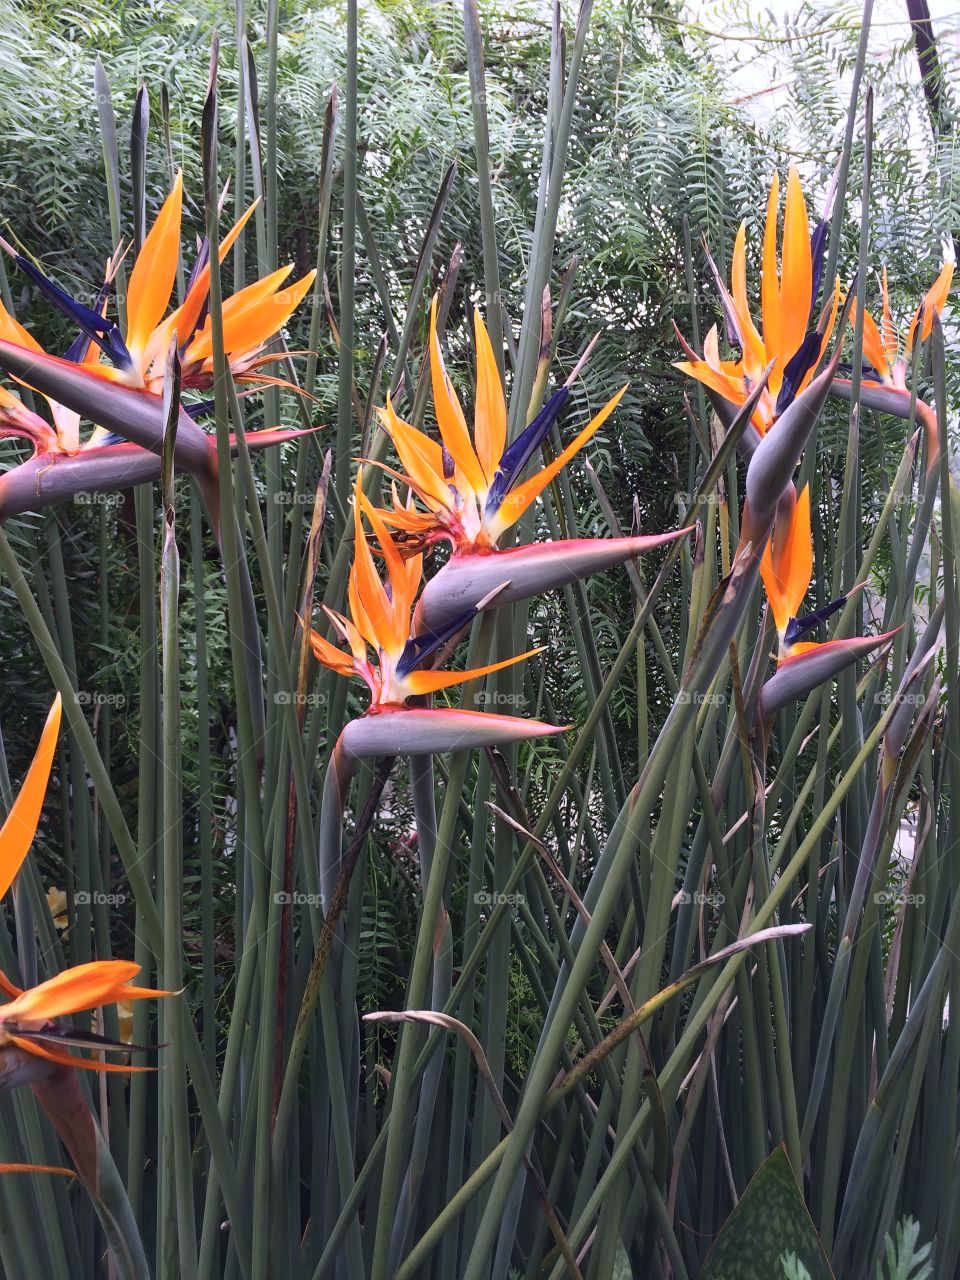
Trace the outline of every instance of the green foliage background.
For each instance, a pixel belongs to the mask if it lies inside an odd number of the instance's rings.
[[[706,240],[724,274],[738,223],[747,221],[754,285],[766,192],[772,170],[797,162],[812,206],[822,206],[841,144],[860,17],[859,5],[806,3],[777,20],[758,19],[750,42],[718,40],[725,10],[716,8],[709,31],[668,0],[639,9],[628,0],[601,0],[594,12],[578,100],[556,258],[577,270],[556,372],[567,369],[592,333],[604,336],[575,394],[570,420],[582,420],[626,380],[630,392],[587,452],[619,520],[651,530],[674,523],[677,495],[688,488],[686,395],[696,394],[670,368],[679,353],[673,321],[689,335],[718,321],[716,292],[700,245]],[[403,323],[403,306],[438,186],[451,161],[458,169],[432,266],[438,276],[459,243],[464,254],[448,344],[448,367],[467,390],[471,360],[465,320],[474,304],[519,318],[536,203],[550,37],[548,7],[528,1],[482,6],[502,298],[483,297],[471,106],[460,13],[454,5],[383,1],[362,6],[360,55],[361,235],[357,305],[358,386],[365,389],[384,327]],[[93,80],[95,50],[105,62],[119,119],[127,119],[141,81],[149,86],[154,121],[164,108],[157,86],[166,85],[176,165],[186,174],[188,222],[200,230],[199,124],[211,33],[221,29],[221,147],[228,157],[234,142],[237,51],[231,43],[235,6],[200,0],[118,4],[89,0],[80,8],[0,0],[0,231],[78,297],[90,296],[111,250]],[[960,227],[960,176],[955,137],[932,139],[911,47],[904,41],[870,63],[866,74],[876,93],[871,265],[889,267],[895,315],[906,322],[942,261],[942,243]],[[72,507],[23,522],[40,528],[59,521],[67,550],[77,668],[110,732],[112,776],[132,816],[136,810],[138,624],[136,546],[129,501],[104,508]],[[341,5],[300,2],[281,11],[277,99],[281,254],[302,272],[313,264],[323,114],[333,85],[343,77],[344,15]],[[403,851],[410,815],[399,786],[368,873],[363,919],[360,985],[369,1008],[391,1007],[401,998],[416,914],[414,882]],[[0,584],[0,725],[10,774],[20,774],[48,699],[46,678],[6,584]],[[207,621],[212,696],[223,724],[213,752],[220,779],[234,769],[223,582],[212,555],[199,594],[184,575],[184,645],[197,609]],[[532,630],[551,639],[550,718],[582,722],[588,702],[572,637],[564,634],[550,598],[532,607]],[[632,615],[625,579],[615,572],[592,581],[588,595],[599,657],[615,654]],[[902,448],[902,424],[867,420],[862,455],[865,521],[883,499],[888,469]],[[538,1035],[529,978],[519,956],[511,968],[509,1065],[518,1078]],[[4,298],[51,350],[62,350],[69,335],[25,279],[0,269]],[[233,814],[214,812],[215,841],[225,872],[217,891],[219,943],[233,948]],[[732,67],[760,51],[773,81],[786,85],[769,113],[741,100],[729,77]],[[184,688],[187,865],[197,850],[194,687]],[[613,703],[624,776],[635,776],[638,755],[635,690],[626,678]],[[837,407],[824,418],[822,465],[836,488],[842,475],[847,412]],[[330,422],[336,415],[335,340],[323,329],[316,420]],[[610,532],[580,466],[574,469],[580,534]],[[170,178],[155,128],[148,171],[151,208],[156,208]],[[109,552],[109,627],[103,632],[96,572],[102,539]],[[840,263],[855,263],[860,209],[852,199],[843,232]],[[659,620],[670,653],[679,653],[678,612],[668,591]],[[45,883],[67,880],[58,839],[40,855]],[[263,42],[263,5],[244,7],[256,54]],[[960,360],[954,343],[947,368],[951,402],[960,390]],[[338,311],[336,238],[327,264],[333,313]],[[603,833],[600,813],[583,840],[587,862]],[[35,545],[17,522],[8,531],[17,550]],[[650,690],[651,714],[665,714],[664,693]],[[686,237],[695,261],[692,291],[686,275]],[[231,193],[227,205],[245,207],[251,190]],[[308,335],[294,323],[290,346],[302,347]],[[5,442],[0,464],[17,458],[17,445]],[[863,151],[856,143],[851,172],[859,172]]]
[[[668,527],[687,483],[685,386],[670,366],[679,353],[672,322],[690,332],[718,321],[716,292],[699,245],[704,239],[724,272],[735,229],[746,219],[754,282],[770,172],[797,162],[812,205],[822,204],[840,145],[860,18],[858,5],[803,4],[783,23],[755,24],[753,43],[723,42],[668,2],[640,11],[632,3],[604,0],[595,9],[577,108],[556,259],[578,266],[558,367],[568,366],[592,333],[604,336],[575,394],[574,421],[596,408],[625,380],[631,388],[589,452],[620,522],[630,525],[635,494],[643,528]],[[157,86],[167,86],[175,165],[185,171],[187,222],[199,230],[199,126],[211,33],[221,30],[221,144],[229,156],[235,133],[236,48],[231,44],[234,6],[221,3],[87,3],[81,8],[0,0],[0,230],[77,296],[91,295],[111,249],[93,75],[97,50],[108,73],[119,120],[128,119],[137,88],[148,84],[154,122],[164,108]],[[451,317],[449,368],[467,386],[472,358],[462,320],[483,298],[470,99],[460,14],[454,5],[404,3],[366,3],[360,24],[360,195],[370,239],[361,241],[357,312],[360,387],[364,387],[385,323],[385,301],[397,325],[439,181],[452,160],[459,168],[434,259],[436,271],[461,244],[459,316]],[[960,169],[950,141],[932,146],[911,45],[902,44],[867,68],[877,96],[872,261],[888,266],[896,314],[906,320],[940,265],[943,237],[960,223]],[[540,166],[550,32],[546,7],[523,1],[482,7],[504,314],[519,318]],[[344,12],[340,4],[288,4],[281,15],[277,96],[281,257],[306,270],[316,257],[316,211],[323,115],[333,84],[343,77]],[[92,692],[104,698],[136,688],[135,546],[129,502],[110,511],[112,628],[106,648],[100,634],[93,563],[85,563],[99,512],[75,506],[28,521],[60,520],[76,560],[67,567],[79,597],[78,665]],[[46,699],[44,676],[15,609],[7,608],[0,640],[0,721],[14,774],[32,747],[32,730]],[[552,626],[547,596],[535,606],[534,623],[550,636],[556,659],[555,715],[577,721],[586,707],[573,642]],[[625,581],[616,573],[593,580],[590,596],[599,654],[615,652],[627,622]],[[52,351],[69,341],[60,319],[21,275],[0,276],[8,300]],[[788,85],[764,120],[729,89],[729,72],[761,50],[774,82]],[[228,675],[222,585],[213,565],[203,590],[215,700]],[[128,700],[113,718],[117,777],[129,776],[131,805],[136,783],[136,708]],[[879,492],[884,468],[900,451],[899,423],[864,435],[864,463]],[[318,421],[335,418],[334,343],[328,329],[321,334]],[[581,532],[609,532],[592,491],[577,468]],[[168,186],[168,165],[155,127],[147,176],[154,208]],[[383,907],[379,946],[401,938],[389,893],[372,898]],[[855,262],[858,210],[852,201],[840,261]],[[245,8],[255,52],[263,40],[264,9],[257,3]],[[838,484],[846,414],[835,410],[833,443]],[[692,296],[685,275],[684,222],[698,267]],[[636,697],[626,679],[616,704],[626,725]],[[634,737],[626,731],[620,746],[627,770],[637,758]],[[215,758],[228,771],[230,746],[225,737]],[[377,289],[371,256],[380,265],[386,298]],[[329,284],[335,313],[337,242]],[[960,387],[960,360],[952,359],[948,375]],[[661,624],[670,639],[673,609],[664,609]],[[227,823],[222,814],[216,837],[225,848]],[[188,580],[184,613],[197,606]],[[291,346],[301,346],[307,335],[293,327]],[[193,778],[187,733],[186,780]]]

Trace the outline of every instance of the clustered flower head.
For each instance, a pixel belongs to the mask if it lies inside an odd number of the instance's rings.
[[[820,220],[812,234],[798,174],[791,165],[788,177],[779,266],[777,256],[777,225],[779,202],[779,178],[775,173],[767,202],[761,283],[761,325],[759,330],[752,319],[747,294],[745,223],[738,230],[733,251],[730,292],[717,277],[730,339],[741,350],[737,360],[721,360],[716,325],[707,333],[701,358],[680,338],[689,359],[676,365],[723,399],[738,407],[746,403],[768,365],[772,365],[767,382],[752,416],[753,426],[763,436],[810,382],[833,332],[839,304],[839,283],[835,286],[831,297],[814,325],[814,311],[820,290],[829,223]]]
[[[743,436],[742,449],[748,456],[760,451],[757,441],[778,432],[778,424],[810,387],[835,326],[841,291],[838,280],[815,325],[811,327],[821,284],[829,223],[821,221],[810,235],[805,202],[796,170],[791,166],[788,178],[779,264],[777,257],[778,178],[775,174],[768,195],[760,284],[761,330],[752,322],[747,295],[745,225],[740,226],[734,248],[729,292],[717,275],[729,339],[739,350],[738,359],[721,359],[717,327],[710,329],[700,358],[679,335],[689,359],[676,367],[703,383],[716,407],[741,408],[767,377],[750,420],[756,436]],[[800,611],[812,580],[814,566],[809,487],[797,494],[792,479],[776,494],[763,495],[775,515],[762,534],[763,548],[760,571],[778,634],[778,674],[766,686],[766,711],[808,691],[864,653],[890,639],[889,635],[818,642],[807,637],[846,603],[846,595],[802,617]],[[885,270],[882,279],[883,317],[879,327],[867,311],[863,317],[863,351],[869,366],[861,392],[863,401],[906,416],[906,367],[919,328],[921,341],[929,337],[935,315],[943,309],[952,279],[953,263],[947,263],[911,320],[902,355],[890,314]],[[928,434],[928,469],[937,459],[937,446],[931,412],[922,402],[917,405]],[[831,377],[829,390],[849,396],[850,382]],[[745,523],[751,535],[758,532],[745,513]],[[850,299],[849,313],[855,318],[856,299]],[[881,398],[868,399],[875,385]]]
[[[777,630],[780,648],[778,658],[780,662],[821,647],[820,643],[801,639],[847,603],[844,596],[801,618],[800,609],[809,589],[813,573],[813,551],[809,487],[805,486],[797,497],[791,487],[778,508],[777,521],[761,561],[761,575]],[[793,508],[788,515],[787,510],[792,502]]]
[[[384,467],[393,477],[393,506],[378,509],[365,496],[359,471],[354,498],[354,558],[349,579],[349,617],[325,608],[337,638],[348,647],[346,651],[313,629],[308,636],[315,656],[323,665],[342,674],[360,676],[370,688],[371,702],[364,716],[347,727],[341,739],[342,749],[371,754],[374,748],[403,754],[493,742],[561,731],[558,727],[508,716],[411,706],[411,701],[509,666],[540,650],[467,671],[433,670],[452,650],[472,619],[485,608],[508,605],[632,558],[688,533],[689,528],[646,537],[575,539],[498,548],[498,542],[614,411],[626,388],[621,389],[546,466],[537,466],[542,445],[557,421],[584,359],[512,444],[507,444],[507,404],[490,338],[479,312],[473,317],[477,360],[473,433],[444,365],[437,327],[437,299],[430,313],[429,356],[438,439],[398,417],[390,397],[378,416],[393,443],[403,471]],[[439,540],[450,544],[451,557],[421,591],[424,549]],[[383,721],[374,733],[369,717],[399,710],[407,713],[388,731]],[[386,581],[377,573],[371,543],[385,564]],[[407,487],[402,499],[397,484]]]
[[[461,404],[445,368],[437,327],[437,299],[431,305],[429,351],[434,406],[440,441],[399,418],[389,396],[378,417],[394,444],[404,472],[397,476],[421,501],[427,512],[412,510],[395,495],[393,508],[382,511],[383,520],[394,528],[418,536],[420,541],[447,540],[455,551],[473,552],[494,550],[505,531],[514,525],[553,479],[607,420],[621,399],[626,387],[615,394],[553,461],[521,483],[523,472],[536,457],[566,402],[579,365],[563,388],[558,389],[514,442],[507,446],[507,406],[490,337],[479,311],[475,311],[476,390],[472,439]]]
[[[170,994],[131,985],[141,968],[137,963],[111,959],[74,966],[25,991],[0,972],[0,991],[9,1001],[0,1006],[0,1072],[10,1051],[19,1051],[28,1057],[20,1060],[14,1073],[16,1080],[30,1079],[29,1059],[44,1064],[106,1072],[140,1069],[79,1055],[71,1050],[122,1051],[129,1047],[82,1029],[57,1023],[56,1019],[90,1011],[104,1006]],[[51,709],[31,766],[0,833],[0,898],[10,889],[27,855],[35,835],[52,766],[61,721],[61,701],[58,695]]]
[[[164,427],[163,392],[169,362],[175,352],[183,388],[203,391],[213,384],[213,326],[208,310],[210,279],[209,246],[205,240],[199,249],[180,305],[170,308],[180,255],[183,190],[179,174],[132,265],[126,293],[125,330],[109,314],[110,294],[125,252],[118,250],[106,267],[105,279],[92,308],[74,298],[3,240],[0,244],[38,288],[79,330],[63,358],[48,354],[34,336],[0,304],[0,366],[19,384],[41,394],[49,406],[50,422],[28,408],[12,390],[0,387],[0,436],[29,440],[34,455],[0,477],[0,519],[63,501],[82,491],[106,491],[159,477]],[[313,282],[315,271],[288,285],[288,265],[226,298],[222,306],[222,336],[227,363],[235,380],[252,384],[285,383],[263,369],[279,357],[264,347],[283,328]],[[178,463],[196,476],[216,520],[216,447],[192,418],[209,408],[200,400],[183,408],[177,437]],[[247,434],[250,449],[261,449],[296,437],[301,431],[269,428]],[[219,243],[218,258],[222,263],[255,208],[252,204]],[[87,438],[81,441],[81,422],[94,424]]]
[[[953,261],[947,261],[915,312],[907,329],[902,348],[897,329],[891,317],[886,267],[881,274],[882,313],[879,326],[868,310],[863,313],[863,354],[869,366],[866,373],[868,379],[899,390],[906,390],[906,375],[919,326],[921,343],[930,337],[935,316],[943,310],[952,282],[955,265]]]
[[[184,387],[209,388],[213,373],[213,330],[207,309],[210,281],[209,245],[202,244],[193,266],[183,302],[168,314],[180,256],[183,192],[182,177],[179,173],[132,267],[126,294],[126,330],[106,315],[107,294],[120,261],[112,261],[96,307],[90,308],[73,298],[5,242],[1,242],[19,266],[63,313],[78,326],[86,352],[92,349],[95,357],[85,361],[89,375],[158,395],[162,393],[167,351],[175,335],[181,358]],[[285,288],[292,266],[285,266],[225,299],[222,306],[223,344],[232,373],[238,380],[262,379],[258,368],[278,357],[261,354],[262,345],[282,328],[309,290],[316,273],[312,271]],[[0,336],[41,353],[41,349],[6,312],[0,321]],[[220,242],[218,256],[222,262],[255,209],[252,204]]]
[[[500,670],[534,655],[541,649],[471,670],[448,672],[422,669],[422,664],[444,646],[476,616],[476,607],[463,611],[445,631],[414,638],[410,633],[412,608],[421,583],[423,555],[401,556],[379,514],[362,491],[362,469],[358,474],[354,499],[354,557],[349,576],[348,595],[350,617],[328,608],[324,609],[340,638],[350,647],[347,654],[312,629],[309,640],[318,662],[343,675],[359,675],[372,693],[368,715],[386,707],[401,707],[409,698],[421,697]],[[385,583],[379,575],[362,521],[366,515],[388,576]]]

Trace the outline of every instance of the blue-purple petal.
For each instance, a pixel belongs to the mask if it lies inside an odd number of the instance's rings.
[[[477,616],[478,609],[474,605],[457,613],[440,627],[408,639],[396,667],[397,676],[405,676],[422,664],[425,660],[445,645]]]
[[[92,339],[88,333],[81,329],[65,353],[64,358],[74,363],[81,363],[86,359]],[[97,314],[101,313],[109,291],[109,285],[105,283],[98,292],[94,310]]]
[[[485,504],[485,510],[488,515],[494,515],[506,496],[517,482],[530,460],[534,457],[555,423],[570,394],[568,388],[562,387],[551,397],[533,420],[507,448],[502,456]]]
[[[818,361],[824,336],[814,329],[806,335],[797,351],[787,363],[784,370],[783,379],[776,406],[776,415],[780,414],[792,403],[805,376]]]
[[[132,361],[119,329],[115,323],[75,300],[22,255],[16,253],[15,258],[18,265],[34,282],[45,295],[81,329],[82,334],[97,344],[112,363],[118,368],[125,369],[131,367]],[[75,360],[74,356],[68,354],[67,359]]]
[[[819,294],[823,276],[825,254],[830,226],[829,220],[824,219],[818,223],[811,236],[812,282],[810,316],[812,321],[814,308]]]
[[[841,596],[820,609],[798,618],[791,618],[784,634],[785,643],[789,646],[795,644],[806,635],[828,619],[846,604],[847,596]]]

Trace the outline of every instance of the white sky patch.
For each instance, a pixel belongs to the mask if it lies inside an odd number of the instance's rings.
[[[687,0],[683,10],[686,20],[701,27],[709,36],[713,55],[728,71],[732,97],[761,122],[769,121],[786,95],[789,84],[783,78],[784,59],[778,56],[790,41],[809,39],[816,29],[825,33],[856,24],[862,5],[834,0],[825,0],[815,7],[823,20],[813,28],[807,21],[799,32],[794,20],[799,6],[780,0]],[[904,0],[875,0],[870,36],[870,51],[880,58],[904,44],[911,35]],[[941,52],[960,54],[960,6],[956,0],[927,0]],[[764,31],[758,38],[757,26]]]

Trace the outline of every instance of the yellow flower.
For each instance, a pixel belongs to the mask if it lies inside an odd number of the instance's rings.
[[[47,891],[46,900],[55,926],[60,932],[68,927],[67,896],[63,889],[52,886]]]

